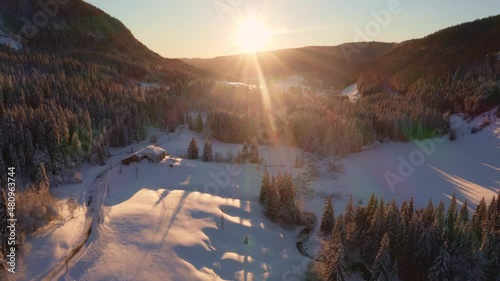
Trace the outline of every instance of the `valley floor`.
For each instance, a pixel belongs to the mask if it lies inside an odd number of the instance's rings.
[[[120,161],[132,148],[112,149],[113,156],[109,160],[112,167],[86,167],[82,170],[85,177],[83,184],[55,188],[56,196],[63,200],[69,196],[94,196],[94,212],[81,209],[73,219],[68,218],[37,236],[27,239],[32,249],[27,255],[25,273],[22,280],[38,280],[65,257],[74,242],[80,238],[84,222],[90,217],[95,218],[89,240],[69,266],[52,274],[57,280],[301,280],[309,259],[300,255],[295,245],[299,229],[285,229],[266,220],[257,201],[264,166],[252,164],[236,165],[188,160],[182,158],[192,137],[196,137],[199,147],[203,145],[203,137],[182,127],[174,134],[158,131],[158,145],[167,150],[170,156],[159,164],[144,162],[120,167]],[[471,135],[470,128],[479,124],[487,115],[479,117],[468,123],[458,116],[451,117],[459,138],[451,143],[447,138],[405,143],[382,143],[342,160],[345,172],[335,179],[328,173],[322,160],[317,162],[321,176],[310,184],[314,193],[304,198],[305,209],[313,211],[320,219],[325,196],[334,195],[335,214],[341,214],[351,193],[356,203],[365,204],[372,192],[388,201],[395,199],[399,203],[414,196],[415,207],[423,207],[431,197],[435,203],[444,199],[446,204],[454,193],[461,202],[468,200],[472,207],[484,196],[488,200],[500,190],[500,119],[491,116],[492,124],[477,134]],[[286,165],[268,168],[272,175],[283,169],[294,175],[304,172],[305,168],[293,168],[296,155],[302,152],[294,148],[261,146],[260,155],[268,165]],[[230,149],[235,156],[241,146],[213,141],[213,151],[225,155]],[[104,199],[100,225],[97,214]],[[132,147],[137,150],[150,144],[145,142]],[[109,194],[103,195],[106,184],[109,188]],[[314,252],[314,243],[310,243],[310,251]]]

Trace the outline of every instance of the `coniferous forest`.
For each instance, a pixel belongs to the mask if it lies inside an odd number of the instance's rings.
[[[372,195],[366,206],[356,205],[351,198],[344,212],[334,219],[334,226],[326,233],[322,232],[324,238],[321,251],[312,271],[321,280],[345,280],[347,272],[357,271],[363,273],[363,277],[373,280],[497,280],[500,273],[500,260],[498,254],[500,250],[500,224],[499,217],[500,207],[499,196],[493,197],[490,202],[484,199],[474,208],[465,201],[459,209],[454,194],[446,208],[444,202],[434,202],[430,198],[426,207],[421,209],[414,208],[412,199],[404,201],[400,207],[395,201],[387,202]],[[322,220],[334,218],[324,216]],[[469,208],[474,209],[472,213]]]
[[[77,171],[83,164],[108,166],[109,147],[123,147],[146,139],[148,128],[153,127],[174,133],[182,125],[207,137],[203,147],[193,138],[186,146],[189,159],[210,162],[221,158],[213,153],[211,140],[244,145],[234,162],[261,164],[258,148],[262,144],[285,144],[321,158],[338,159],[360,151],[367,145],[377,142],[418,140],[450,134],[450,139],[461,138],[450,130],[450,114],[460,113],[468,120],[500,104],[500,62],[484,63],[483,57],[460,61],[461,65],[450,64],[456,56],[446,56],[429,70],[421,68],[405,68],[403,74],[394,74],[400,69],[393,64],[401,57],[408,61],[420,54],[402,47],[394,50],[384,43],[374,51],[384,59],[375,63],[373,68],[366,68],[365,58],[347,77],[333,78],[321,71],[327,85],[342,85],[358,80],[362,97],[354,103],[336,89],[322,95],[263,87],[236,87],[220,82],[216,74],[196,69],[178,60],[164,59],[140,44],[122,24],[79,0],[62,9],[56,20],[67,20],[71,23],[64,34],[53,28],[44,29],[20,51],[0,45],[0,261],[7,250],[6,222],[8,214],[6,170],[13,167],[19,192],[16,211],[19,222],[17,244],[22,245],[23,239],[58,216],[50,189],[58,185],[81,182]],[[323,238],[322,250],[310,272],[320,280],[345,280],[347,272],[360,271],[373,280],[500,280],[500,196],[480,203],[472,213],[465,201],[460,209],[454,195],[449,203],[430,201],[425,209],[414,208],[412,198],[398,207],[395,201],[385,202],[373,195],[366,206],[357,205],[351,200],[343,213],[335,217],[332,198],[326,198],[324,215],[317,230]],[[310,226],[316,223],[301,208],[295,179],[287,173],[273,176],[266,172],[262,181],[259,200],[267,217],[276,224]],[[32,10],[19,8],[15,0],[0,4],[0,15],[13,22]],[[102,29],[109,40],[101,40],[86,29],[96,32]],[[71,22],[72,9],[82,11],[77,21]],[[486,21],[487,25],[498,26],[498,16]],[[430,39],[454,35],[449,31],[435,35]],[[380,76],[379,69],[391,70],[391,75]],[[300,62],[293,62],[299,69],[306,68]],[[429,46],[428,54],[436,52]],[[395,52],[396,58],[386,59]]]

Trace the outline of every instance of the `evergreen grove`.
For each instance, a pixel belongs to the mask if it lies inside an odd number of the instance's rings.
[[[329,236],[325,236],[319,256],[313,270],[320,280],[336,281],[345,280],[348,273],[355,268],[364,268],[364,277],[373,280],[408,280],[412,281],[473,280],[498,280],[500,273],[500,194],[491,199],[488,205],[483,198],[470,217],[466,200],[459,209],[454,195],[447,209],[442,201],[436,206],[430,199],[426,208],[417,209],[413,207],[413,199],[407,200],[399,207],[394,200],[387,203],[373,195],[366,206],[355,206],[351,197],[344,212],[334,220],[334,226],[330,230]],[[330,210],[330,199],[327,199],[320,232],[325,234],[327,224],[330,228],[333,214]],[[325,225],[323,221],[329,221]]]

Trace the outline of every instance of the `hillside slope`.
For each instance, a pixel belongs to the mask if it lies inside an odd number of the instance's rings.
[[[500,15],[496,16],[470,22],[447,28],[429,35],[423,38],[406,41],[396,45],[377,59],[371,67],[364,71],[358,82],[359,89],[362,95],[369,95],[389,89],[399,93],[407,93],[413,84],[420,79],[427,79],[458,70],[467,71],[471,66],[485,64],[487,54],[500,52]]]
[[[120,64],[122,69],[133,68],[140,68],[142,73],[155,74],[167,81],[182,79],[187,79],[198,76],[201,72],[197,69],[177,59],[166,59],[149,49],[134,37],[130,30],[125,27],[122,22],[99,9],[81,0],[49,2],[54,4],[46,4],[42,1],[28,0],[17,1],[13,0],[4,0],[0,5],[0,31],[21,42],[23,48],[33,51],[61,55],[71,55],[75,57],[100,63]]]
[[[255,55],[251,54],[247,54],[217,57],[210,59],[184,59],[184,61],[197,67],[208,70],[223,78],[245,82],[249,82],[258,77],[258,69],[254,60],[257,59],[264,75],[268,79],[272,79],[281,78],[292,75],[304,75],[305,77],[318,79],[322,82],[324,87],[328,87],[333,86],[339,89],[355,82],[360,72],[374,61],[374,59],[392,47],[392,43],[369,42],[359,53],[347,58],[343,50],[348,49],[352,43],[348,43],[343,45],[323,47],[318,46],[272,51],[260,52]]]

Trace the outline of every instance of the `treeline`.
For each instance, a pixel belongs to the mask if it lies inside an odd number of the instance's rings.
[[[285,139],[286,143],[298,146],[306,151],[329,157],[336,155],[343,157],[351,153],[361,151],[363,145],[369,144],[376,140],[383,141],[387,140],[406,141],[439,136],[449,132],[449,114],[443,114],[429,102],[423,103],[409,102],[407,97],[379,94],[366,97],[353,103],[345,97],[334,95],[306,95],[283,92],[272,92],[265,96],[259,89],[245,89],[225,87],[215,85],[207,96],[209,100],[206,106],[200,105],[196,107],[201,112],[205,112],[207,117],[205,124],[200,118],[191,121],[193,130],[207,133],[221,141],[233,143],[241,143],[246,139],[257,137],[260,143],[269,144]]]
[[[265,214],[270,219],[275,222],[286,225],[299,225],[303,223],[303,220],[301,211],[297,204],[296,194],[293,180],[291,175],[286,173],[285,174],[279,173],[275,176],[270,177],[269,173],[266,171],[263,178],[260,190],[259,198],[259,202],[263,205]]]
[[[106,157],[104,148],[108,146],[123,146],[145,138],[145,124],[150,122],[161,128],[172,129],[184,122],[185,108],[185,100],[188,90],[184,90],[182,86],[172,85],[169,89],[163,88],[142,89],[127,79],[114,79],[120,71],[107,64],[99,64],[69,57],[27,52],[18,53],[0,52],[0,157],[0,169],[5,171],[5,167],[16,167],[20,175],[32,177],[40,163],[45,163],[48,173],[53,175],[61,173],[69,162],[79,163],[83,159],[92,154],[99,156],[99,161],[102,165]]]
[[[407,41],[397,45],[377,59],[375,63],[361,74],[358,80],[358,88],[363,97],[384,93],[390,93],[397,94],[404,102],[413,106],[427,108],[439,113],[467,113],[474,116],[492,108],[500,103],[500,62],[497,55],[499,51],[500,41],[497,35],[500,31],[500,16],[497,15],[472,22],[462,24],[445,29],[420,39]]]
[[[315,269],[320,280],[346,280],[347,273],[359,269],[364,269],[364,279],[375,280],[497,280],[500,275],[500,261],[499,257],[500,247],[500,196],[493,197],[489,205],[482,199],[471,217],[466,200],[459,209],[455,196],[453,196],[447,209],[441,200],[436,207],[430,199],[427,207],[420,209],[413,208],[413,199],[403,201],[401,208],[393,201],[387,203],[373,195],[366,206],[355,206],[351,197],[345,210],[339,217],[334,218],[331,203],[326,202],[320,230],[324,238],[323,246]]]

